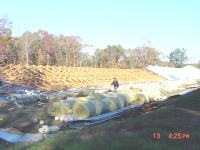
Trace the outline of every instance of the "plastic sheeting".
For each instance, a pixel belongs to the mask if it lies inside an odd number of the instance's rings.
[[[104,122],[111,119],[116,118],[121,116],[121,114],[129,110],[139,108],[142,106],[139,104],[134,104],[123,108],[110,112],[96,116],[85,119],[84,119],[73,121],[67,122],[69,123],[67,127],[68,128],[82,128],[88,126],[94,125],[99,123]]]
[[[11,131],[7,131],[4,129],[5,130],[1,129],[0,130],[0,139],[3,139],[7,141],[12,143],[25,142],[36,142],[41,140],[45,138],[44,137],[42,134],[33,134],[29,133],[25,134],[21,133],[16,133]]]
[[[200,79],[200,69],[187,65],[189,66],[186,66],[182,68],[163,67],[157,66],[148,66],[147,69],[167,79],[168,80],[185,80],[196,79]]]

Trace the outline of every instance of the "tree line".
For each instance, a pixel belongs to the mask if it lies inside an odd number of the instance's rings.
[[[36,32],[25,32],[19,37],[12,37],[11,22],[4,18],[0,19],[0,65],[16,64],[37,65],[53,65],[57,66],[90,67],[117,68],[143,68],[149,65],[153,65],[157,64],[163,66],[174,65],[178,67],[182,65],[188,59],[185,55],[185,49],[181,49],[173,51],[169,56],[170,62],[164,61],[160,59],[160,52],[153,48],[145,45],[140,47],[130,49],[126,49],[119,45],[109,45],[103,49],[96,49],[94,55],[82,51],[83,47],[87,47],[87,44],[83,44],[82,39],[78,36],[69,36],[61,35],[57,36],[52,34],[47,31],[41,29]]]

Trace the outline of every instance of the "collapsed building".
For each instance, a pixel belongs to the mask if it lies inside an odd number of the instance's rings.
[[[199,88],[200,70],[192,66],[188,66],[181,68],[160,67],[156,66],[150,66],[146,68],[151,72],[160,76],[166,80],[161,80],[154,82],[146,82],[134,83],[120,84],[120,86],[117,93],[112,92],[112,86],[103,86],[83,88],[77,88],[60,91],[52,92],[42,92],[33,90],[31,91],[24,90],[23,92],[15,94],[9,94],[6,98],[7,101],[18,104],[31,102],[36,101],[48,101],[48,112],[49,116],[53,117],[56,121],[65,122],[68,126],[67,127],[73,128],[82,127],[95,124],[101,122],[117,117],[119,117],[122,112],[132,109],[141,107],[143,104],[148,103],[154,101],[162,101],[168,98],[163,94],[168,92],[181,91],[187,90],[187,88]],[[39,128],[39,133],[42,134],[54,132],[58,130],[63,127],[45,125]],[[80,123],[77,125],[72,122]],[[84,124],[80,122],[84,122]]]

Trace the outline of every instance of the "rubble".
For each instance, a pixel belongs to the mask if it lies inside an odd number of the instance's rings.
[[[39,133],[44,134],[48,134],[46,133],[50,134],[48,133],[53,133],[59,130],[59,127],[57,126],[53,126],[43,125],[42,127],[38,129]]]
[[[42,120],[40,120],[39,123],[40,125],[44,125],[44,121]]]

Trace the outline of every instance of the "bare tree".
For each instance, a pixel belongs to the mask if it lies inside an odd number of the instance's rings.
[[[82,47],[82,46],[81,42],[80,37],[76,36],[67,36],[66,39],[66,44],[67,48],[65,53],[66,55],[66,64],[68,60],[67,57],[67,55],[70,54],[72,56],[73,55],[73,60],[72,59],[70,61],[72,62],[73,61],[73,65],[75,68],[77,65],[77,60]],[[72,58],[72,57],[69,57],[71,58]]]
[[[156,64],[159,59],[159,55],[158,51],[154,48],[153,48],[146,46],[141,46],[143,47],[139,47],[129,50],[130,54],[129,55],[129,59],[131,66],[131,67],[138,68],[143,68],[149,65],[151,65]]]
[[[46,63],[47,65],[54,64],[55,62],[55,50],[56,52],[55,44],[55,40],[53,35],[48,33],[48,32],[43,30],[39,30],[39,31],[41,35],[41,47],[44,51],[44,52],[46,59]]]
[[[22,36],[21,40],[22,44],[22,46],[25,52],[26,63],[28,66],[29,62],[29,55],[30,47],[32,43],[31,36],[30,38],[31,34],[30,32],[25,32]]]
[[[31,63],[34,64],[36,63],[35,57],[36,57],[37,50],[39,49],[40,42],[40,38],[37,32],[33,33],[26,31],[28,32],[26,32],[20,37],[19,38],[19,44],[20,46],[22,51],[21,52],[21,59],[22,59],[21,61],[27,65]]]
[[[6,63],[5,61],[9,60],[8,59],[7,57],[8,51],[10,47],[10,45],[12,41],[11,33],[11,29],[10,28],[11,22],[7,22],[9,21],[5,18],[0,18],[0,63]]]

